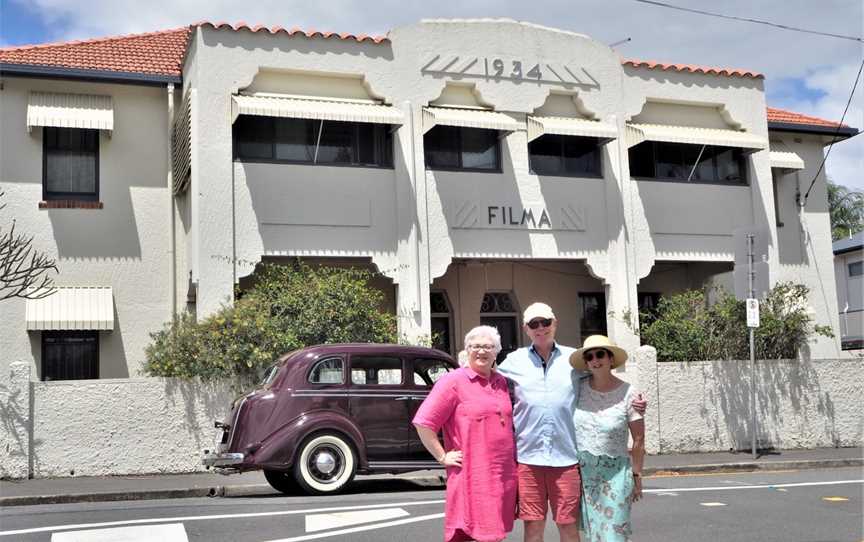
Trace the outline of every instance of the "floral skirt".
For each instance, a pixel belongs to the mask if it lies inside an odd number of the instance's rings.
[[[630,516],[634,483],[630,458],[626,456],[621,457],[595,456],[586,452],[580,452],[579,456],[583,489],[582,494],[581,525],[586,534],[585,541],[590,542],[627,542],[631,534]]]

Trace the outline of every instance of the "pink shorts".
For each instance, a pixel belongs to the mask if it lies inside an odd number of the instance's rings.
[[[525,521],[545,520],[548,508],[546,503],[551,503],[555,523],[563,525],[579,522],[581,491],[581,479],[579,465],[563,467],[553,467],[529,465],[519,463],[518,468],[518,500],[519,518]]]

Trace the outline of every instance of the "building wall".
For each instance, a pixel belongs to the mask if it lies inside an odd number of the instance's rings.
[[[169,260],[166,255],[169,237],[170,195],[166,187],[169,167],[167,93],[165,88],[4,77],[0,100],[0,189],[6,192],[4,215],[15,219],[18,233],[33,236],[33,248],[56,259],[59,272],[54,278],[57,286],[112,286],[114,295],[115,327],[112,332],[99,332],[100,378],[118,378],[136,376],[144,358],[144,347],[149,341],[149,333],[158,330],[171,316],[169,290]],[[29,134],[25,125],[29,91],[110,95],[114,102],[114,130],[110,136],[102,132],[99,137],[99,191],[103,209],[38,209],[42,196],[42,129],[36,126]],[[26,332],[24,300],[10,299],[0,303],[0,373],[6,375],[12,361],[24,361],[30,364],[37,380],[41,370],[41,332]]]
[[[862,261],[862,251],[858,250],[834,256],[834,270],[837,289],[839,316],[839,334],[841,338],[861,338],[864,334],[864,279],[861,275],[855,276],[849,276],[849,264]]]

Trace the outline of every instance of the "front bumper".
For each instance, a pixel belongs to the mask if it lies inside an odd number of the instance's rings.
[[[229,467],[243,463],[245,457],[243,453],[220,453],[205,451],[202,456],[202,462],[207,468],[214,467]]]

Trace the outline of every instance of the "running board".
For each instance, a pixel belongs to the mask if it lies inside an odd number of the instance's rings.
[[[434,461],[409,461],[411,462],[401,461],[388,462],[382,461],[368,461],[368,469],[384,470],[387,469],[412,470],[442,469],[440,464]]]

